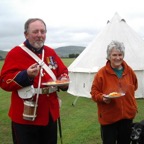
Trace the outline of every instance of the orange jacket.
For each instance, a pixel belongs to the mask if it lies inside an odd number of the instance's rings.
[[[108,61],[105,66],[98,71],[94,78],[91,89],[91,93],[90,91],[93,100],[97,103],[98,109],[98,119],[101,125],[104,125],[113,123],[122,119],[133,119],[135,116],[137,112],[137,106],[135,96],[135,91],[137,88],[138,87],[137,78],[133,70],[127,65],[125,61],[123,61],[124,72],[123,73],[121,78],[118,78],[114,71],[113,70],[110,65],[110,62]],[[108,104],[104,103],[103,100],[103,94],[108,94],[115,91],[118,92],[124,92],[125,94],[125,96],[113,99],[110,100],[112,101]]]

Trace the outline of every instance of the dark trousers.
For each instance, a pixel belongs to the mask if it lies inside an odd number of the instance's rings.
[[[13,143],[16,144],[57,144],[57,122],[53,122],[52,119],[51,119],[48,125],[44,126],[28,125],[19,124],[14,122],[12,122],[12,129]]]
[[[101,125],[101,135],[103,143],[104,144],[130,144],[130,140],[131,126],[132,120],[124,119],[125,120],[121,120],[115,123],[108,125]]]

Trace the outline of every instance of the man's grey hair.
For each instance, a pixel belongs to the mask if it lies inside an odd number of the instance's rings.
[[[120,51],[121,52],[122,52],[124,58],[125,50],[125,48],[123,43],[121,42],[120,42],[113,40],[107,47],[107,60],[109,60],[112,49],[114,48]]]
[[[38,21],[37,20],[42,22],[45,26],[45,30],[48,31],[46,29],[46,25],[44,21],[42,19],[38,18],[32,18],[28,19],[25,23],[24,28],[24,32],[25,34],[28,30],[29,26],[32,22]]]

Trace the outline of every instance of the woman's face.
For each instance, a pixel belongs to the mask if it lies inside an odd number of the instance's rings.
[[[28,30],[25,34],[26,39],[28,39],[30,44],[35,48],[39,49],[40,48],[43,46],[46,38],[46,30],[45,26],[41,21],[37,20],[37,21],[30,23],[29,28],[28,26]]]
[[[122,67],[123,57],[124,59],[123,53],[121,52],[117,49],[113,48],[110,54],[109,59],[111,63],[112,68],[117,68],[118,69]]]

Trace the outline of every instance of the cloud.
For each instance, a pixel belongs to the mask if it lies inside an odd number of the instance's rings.
[[[56,48],[60,46],[75,45],[83,46],[87,46],[102,29],[106,26],[107,20],[110,20],[113,16],[116,11],[119,15],[126,20],[127,24],[132,28],[142,37],[144,37],[144,20],[143,22],[144,17],[143,0],[136,1],[126,0],[128,1],[122,0],[117,1],[113,0],[108,1],[104,0],[98,1],[100,0],[15,0],[11,1],[11,0],[0,1],[0,10],[1,8],[0,15],[1,19],[0,20],[0,50],[8,50],[17,45],[23,42],[25,39],[23,34],[24,30],[24,24],[27,19],[33,17],[37,17],[41,18],[46,22],[47,26],[47,36],[46,43],[52,47]]]

